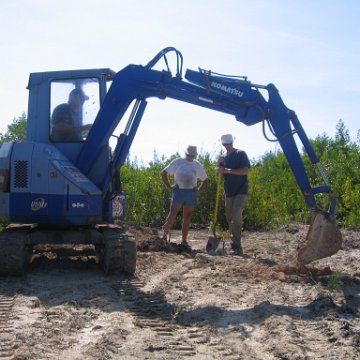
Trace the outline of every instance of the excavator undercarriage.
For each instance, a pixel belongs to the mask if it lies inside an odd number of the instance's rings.
[[[48,229],[29,226],[24,226],[18,225],[9,227],[0,233],[0,274],[15,275],[20,275],[24,274],[26,267],[30,264],[35,253],[34,248],[38,251],[41,245],[46,246],[48,252],[52,245],[54,248],[54,253],[66,245],[79,245],[92,246],[94,255],[106,274],[121,273],[133,275],[136,269],[137,251],[135,238],[126,232],[119,226],[107,226],[105,225],[90,229]]]

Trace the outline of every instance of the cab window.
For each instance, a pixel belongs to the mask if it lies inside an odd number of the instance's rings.
[[[52,81],[50,89],[51,93],[50,115],[50,137],[53,142],[76,142],[85,140],[95,119],[100,107],[99,92],[99,83],[98,79],[77,79],[75,82],[73,78],[70,80]]]

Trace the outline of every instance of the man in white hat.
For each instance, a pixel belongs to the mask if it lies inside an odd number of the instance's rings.
[[[242,255],[243,251],[241,243],[241,236],[243,221],[243,211],[245,207],[248,195],[248,174],[250,166],[247,154],[242,150],[235,149],[233,145],[234,139],[231,134],[226,134],[221,137],[221,141],[226,150],[226,154],[219,166],[219,173],[223,174],[225,195],[225,213],[231,235],[231,244],[234,254]]]
[[[197,147],[189,145],[185,152],[185,158],[178,158],[173,160],[161,173],[162,178],[165,185],[168,189],[172,190],[172,199],[170,209],[163,227],[163,238],[167,238],[173,225],[177,215],[182,206],[183,209],[182,238],[182,245],[187,250],[191,250],[187,242],[187,238],[189,230],[192,214],[194,207],[197,203],[197,193],[202,191],[207,184],[207,175],[202,164],[195,159],[197,155]],[[174,177],[174,182],[172,185],[169,180],[168,174],[173,175]],[[200,180],[199,185],[198,184],[198,179]]]

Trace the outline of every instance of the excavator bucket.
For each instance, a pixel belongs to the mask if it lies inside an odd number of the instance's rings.
[[[311,224],[305,241],[298,246],[297,253],[297,263],[300,265],[304,265],[316,260],[331,256],[341,249],[342,245],[342,236],[340,231],[335,222],[333,222],[327,218],[323,213],[317,213],[314,218],[312,224]]]

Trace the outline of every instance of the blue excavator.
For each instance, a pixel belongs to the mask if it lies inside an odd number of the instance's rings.
[[[0,234],[0,274],[22,274],[34,246],[45,244],[80,244],[93,245],[106,273],[117,272],[132,274],[136,271],[136,239],[122,229],[121,220],[124,213],[126,197],[122,190],[119,172],[126,159],[147,105],[147,98],[173,99],[232,115],[238,121],[248,126],[261,123],[268,127],[282,148],[313,218],[307,237],[297,253],[297,262],[303,264],[335,254],[341,247],[342,237],[335,220],[336,198],[309,140],[295,113],[284,105],[277,89],[273,84],[263,85],[253,84],[244,77],[228,76],[205,70],[187,70],[183,79],[183,57],[177,49],[170,47],[161,51],[146,65],[129,65],[117,73],[108,68],[30,73],[28,86],[29,97],[26,141],[5,142],[0,149],[0,220],[8,225]],[[320,172],[323,184],[315,186],[311,185],[294,136],[300,140],[311,161]],[[326,211],[319,207],[316,198],[319,193],[329,196],[329,207]],[[110,146],[110,139],[125,116],[123,131],[116,138],[116,146]],[[169,53],[175,56],[176,70],[172,74],[168,59]],[[163,58],[166,68],[161,71],[153,69]]]

